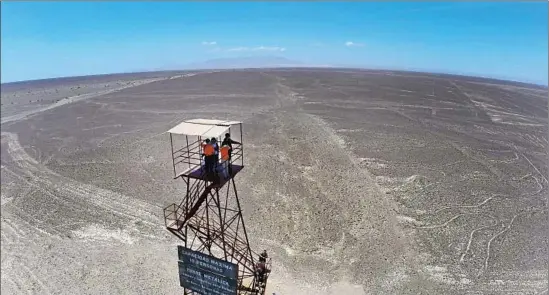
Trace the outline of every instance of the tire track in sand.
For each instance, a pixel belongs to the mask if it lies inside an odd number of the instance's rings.
[[[39,163],[28,154],[20,144],[16,134],[2,131],[1,135],[6,141],[8,154],[13,160],[11,164],[15,166],[12,172],[24,173],[26,177],[31,177],[34,185],[46,191],[50,197],[56,197],[65,202],[69,202],[74,206],[81,207],[84,212],[96,211],[99,209],[100,213],[110,215],[117,218],[117,223],[131,225],[131,222],[139,222],[150,227],[151,230],[161,226],[160,217],[157,212],[161,212],[160,207],[105,189],[99,188],[92,185],[79,182],[56,173]],[[54,231],[53,226],[49,228],[45,228],[46,231]],[[100,220],[95,220],[88,223],[100,223]],[[67,223],[74,223],[74,220],[66,220]],[[32,216],[38,219],[39,221],[39,216]],[[34,225],[39,227],[39,223]]]

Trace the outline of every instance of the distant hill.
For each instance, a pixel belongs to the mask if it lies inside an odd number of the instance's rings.
[[[256,56],[254,57],[224,58],[213,59],[200,62],[184,65],[180,68],[185,70],[196,69],[230,69],[253,68],[266,68],[289,67],[311,67],[315,65],[308,65],[299,61],[291,60],[283,57],[273,56]]]

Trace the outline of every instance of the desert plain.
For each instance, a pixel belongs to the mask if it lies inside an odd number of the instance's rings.
[[[254,69],[244,70],[139,73],[66,78],[3,84],[1,95],[1,294],[183,294],[178,278],[176,245],[181,242],[164,228],[163,208],[184,198],[184,182],[173,179],[169,138],[166,131],[183,120],[198,118],[238,120],[244,122],[245,169],[236,178],[251,245],[257,251],[267,249],[274,262],[267,295],[324,294],[548,294],[547,196],[548,92],[546,87],[480,78],[408,72],[343,69]]]

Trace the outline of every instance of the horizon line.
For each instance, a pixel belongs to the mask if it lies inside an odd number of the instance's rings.
[[[360,70],[367,71],[376,71],[414,73],[433,75],[445,75],[488,80],[495,80],[501,82],[507,82],[518,83],[547,88],[549,87],[548,83],[545,84],[538,82],[491,76],[484,76],[480,74],[458,73],[446,72],[433,70],[411,69],[400,69],[377,67],[370,67],[346,65],[330,65],[300,64],[288,65],[279,65],[251,67],[215,67],[168,69],[146,70],[139,70],[123,72],[117,72],[103,73],[69,76],[62,76],[43,78],[24,80],[20,80],[5,82],[0,82],[0,85],[29,83],[41,81],[52,80],[91,77],[117,75],[139,74],[172,72],[188,72],[208,70],[218,70],[225,71],[229,70],[264,69],[329,69],[333,70],[342,69]]]

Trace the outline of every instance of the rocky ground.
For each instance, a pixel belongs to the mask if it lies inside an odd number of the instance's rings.
[[[162,208],[183,198],[183,182],[172,179],[169,139],[165,131],[185,119],[204,118],[243,120],[246,167],[236,178],[252,248],[269,250],[274,263],[268,294],[542,294],[547,291],[547,158],[548,136],[547,89],[519,84],[452,76],[378,71],[283,69],[189,73],[163,73],[41,81],[2,87],[2,130],[1,153],[2,212],[1,249],[2,293],[71,294],[178,294],[176,238],[165,229]]]

